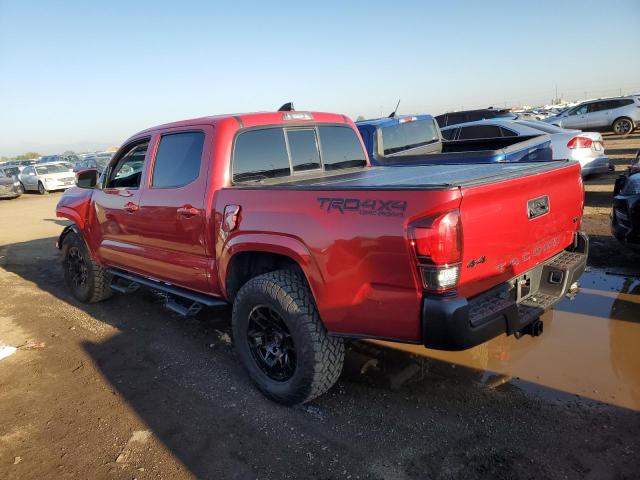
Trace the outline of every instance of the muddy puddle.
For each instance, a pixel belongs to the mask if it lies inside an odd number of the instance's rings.
[[[640,411],[640,278],[609,274],[602,271],[590,270],[581,277],[581,290],[574,300],[565,299],[541,317],[544,322],[544,334],[537,338],[526,336],[520,339],[503,336],[464,352],[446,352],[427,349],[419,346],[380,342],[376,344],[417,355],[421,371],[427,370],[439,375],[464,376],[489,388],[506,388],[510,385],[527,393],[559,401],[574,400],[578,396]],[[399,370],[391,380],[391,384],[405,381],[419,369],[415,365]],[[411,355],[402,355],[409,360]]]

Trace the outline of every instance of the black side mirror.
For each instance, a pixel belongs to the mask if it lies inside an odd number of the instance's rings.
[[[624,175],[620,175],[615,181],[613,195],[616,196],[618,195],[626,183],[628,177]]]
[[[98,182],[99,175],[97,169],[86,169],[88,170],[83,170],[77,173],[75,182],[77,187],[87,189],[91,189],[95,188]]]

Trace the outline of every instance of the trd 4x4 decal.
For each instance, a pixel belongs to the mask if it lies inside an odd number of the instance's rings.
[[[326,212],[337,211],[342,214],[346,212],[355,212],[361,215],[387,216],[392,217],[402,217],[407,207],[407,201],[370,199],[364,200],[354,198],[324,197],[318,197],[318,201],[321,209],[325,210]]]

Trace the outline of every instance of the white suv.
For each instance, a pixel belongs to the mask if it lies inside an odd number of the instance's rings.
[[[553,124],[563,128],[587,130],[611,131],[617,134],[624,135],[631,133],[640,123],[640,96],[630,96],[586,101],[565,110],[556,116],[550,117],[542,121]]]

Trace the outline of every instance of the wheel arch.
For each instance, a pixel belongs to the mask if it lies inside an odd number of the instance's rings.
[[[624,115],[623,115],[616,117],[612,122],[610,126],[611,126],[612,129],[614,124],[615,125],[616,122],[623,119],[630,121],[633,127],[632,129],[636,127],[636,123],[631,117]]]
[[[220,285],[223,294],[228,301],[232,302],[239,289],[250,279],[267,272],[282,269],[288,269],[297,270],[305,279],[316,301],[322,294],[324,289],[321,274],[311,254],[305,245],[299,240],[289,236],[269,234],[243,234],[235,237],[226,244],[220,257],[219,268],[219,275]]]

